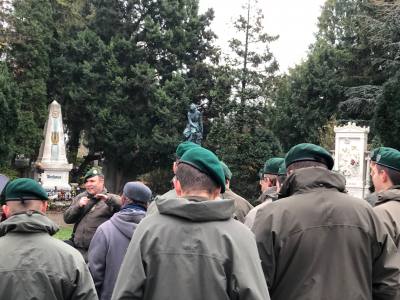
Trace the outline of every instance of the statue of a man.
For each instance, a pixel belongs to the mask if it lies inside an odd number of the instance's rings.
[[[201,146],[202,137],[203,133],[203,127],[201,115],[193,102],[190,106],[190,110],[188,113],[188,122],[184,131],[183,135],[184,137],[184,141],[187,141],[195,143]]]

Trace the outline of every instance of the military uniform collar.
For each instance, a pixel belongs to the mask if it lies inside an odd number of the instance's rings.
[[[318,188],[336,188],[340,192],[345,192],[345,178],[341,175],[333,172],[327,169],[320,167],[310,167],[296,170],[291,174],[288,177],[284,182],[280,191],[278,199],[288,197],[294,194],[301,193],[306,193]]]
[[[377,206],[389,201],[393,200],[394,201],[400,201],[400,185],[396,185],[389,188],[385,191],[379,191],[378,195],[378,199],[376,203],[375,202],[375,206]]]

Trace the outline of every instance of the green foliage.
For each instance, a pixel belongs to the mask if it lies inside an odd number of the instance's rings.
[[[139,180],[148,186],[152,192],[153,197],[154,196],[161,195],[165,193],[173,188],[173,185],[171,181],[174,175],[173,176],[172,168],[168,170],[159,168],[152,171],[148,173],[144,174],[139,177]]]
[[[237,96],[243,104],[247,101],[259,101],[268,102],[269,90],[273,87],[272,83],[273,75],[279,68],[278,64],[268,47],[269,43],[277,40],[280,36],[271,36],[264,32],[264,28],[262,22],[264,16],[261,9],[257,7],[258,1],[256,0],[250,1],[243,5],[245,16],[241,15],[233,21],[233,27],[236,29],[238,37],[230,40],[229,43],[232,53],[229,53],[226,58],[228,65],[232,67],[232,75],[235,79],[234,83],[234,87],[237,91],[236,98]],[[262,50],[257,50],[260,46]]]
[[[285,152],[297,144],[306,142],[309,143],[319,144],[319,128],[323,127],[331,117],[338,113],[338,104],[340,100],[339,94],[336,88],[337,76],[329,67],[328,63],[331,52],[328,48],[324,47],[326,43],[317,43],[313,54],[309,55],[308,59],[290,70],[289,75],[282,76],[277,82],[277,91],[273,97],[275,105],[271,109],[271,115],[273,130],[279,135],[279,139]]]
[[[214,98],[205,100],[204,92],[215,80],[210,74],[214,69],[204,65],[203,60],[214,55],[215,51],[211,43],[215,35],[207,29],[213,17],[213,11],[198,15],[198,0],[150,1],[109,1],[95,0],[92,7],[95,13],[86,27],[80,28],[72,25],[60,47],[61,55],[52,61],[55,84],[51,88],[51,93],[55,94],[63,108],[64,123],[68,130],[68,152],[72,153],[77,152],[82,131],[84,131],[90,153],[100,153],[106,160],[115,162],[121,172],[135,176],[146,173],[156,168],[170,166],[170,160],[177,146],[182,140],[182,134],[185,124],[185,117],[191,102],[202,105],[201,110],[204,115],[211,117],[216,116],[208,111]]]
[[[207,138],[206,147],[215,152],[219,159],[228,165],[232,173],[232,189],[240,195],[249,200],[253,200],[259,197],[259,179],[258,174],[260,169],[269,158],[282,156],[280,143],[270,130],[267,129],[262,105],[253,106],[232,103],[231,113],[227,116],[219,118],[214,123],[210,133]]]
[[[52,18],[52,8],[48,0],[38,0],[34,1],[26,0],[16,0],[12,2],[12,9],[7,11],[5,8],[1,16],[10,26],[3,31],[5,39],[8,43],[6,47],[2,47],[1,50],[10,71],[14,75],[14,79],[18,86],[18,90],[21,95],[21,104],[18,113],[18,125],[13,145],[12,154],[23,154],[27,157],[35,153],[35,148],[38,148],[43,138],[42,130],[47,116],[47,82],[50,72],[49,59],[49,55],[53,41],[54,28]]]
[[[15,144],[15,137],[17,134],[17,130],[19,123],[18,113],[21,99],[19,91],[17,86],[14,82],[12,75],[8,71],[6,63],[0,61],[0,168],[9,165],[10,157],[13,153],[13,149]]]
[[[400,72],[398,72],[396,76],[389,80],[383,87],[382,94],[378,98],[374,114],[374,121],[375,129],[379,137],[381,143],[386,147],[391,147],[396,149],[400,149],[400,141],[398,137],[400,133],[400,122],[399,118],[400,106]]]
[[[278,65],[274,57],[269,51],[268,44],[276,40],[279,36],[271,36],[264,32],[262,21],[264,17],[261,10],[257,6],[257,1],[250,1],[242,7],[246,14],[233,21],[233,26],[237,31],[237,37],[230,40],[230,46],[232,53],[226,58],[227,66],[221,68],[216,86],[209,93],[214,96],[217,101],[212,104],[218,105],[219,115],[213,122],[206,140],[205,146],[216,153],[220,160],[226,163],[232,172],[232,189],[239,194],[249,200],[255,200],[259,195],[258,174],[259,170],[267,159],[281,155],[281,148],[279,142],[268,128],[268,107],[275,77],[275,73],[278,69]]]
[[[330,121],[325,125],[321,128],[319,130],[319,134],[320,146],[322,146],[325,150],[329,151],[331,150],[335,150],[335,146],[336,140],[335,142],[336,135],[333,129],[339,125],[335,117],[332,117]]]

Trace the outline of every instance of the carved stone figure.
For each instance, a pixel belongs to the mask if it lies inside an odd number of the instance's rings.
[[[203,127],[201,115],[193,102],[190,106],[190,110],[188,113],[188,122],[184,131],[183,134],[184,141],[187,141],[195,143],[201,146],[201,142],[203,137]]]
[[[360,153],[356,145],[352,145],[350,150],[347,146],[343,147],[340,154],[339,170],[346,178],[351,179],[358,179],[358,168],[360,161]],[[344,143],[349,144],[349,140]]]

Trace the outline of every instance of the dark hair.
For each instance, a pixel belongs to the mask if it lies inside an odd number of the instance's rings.
[[[376,163],[376,168],[377,168],[379,172],[384,171],[388,174],[389,178],[393,184],[394,185],[400,185],[400,172],[391,168],[387,167],[377,164]]]
[[[186,193],[198,191],[205,191],[209,194],[213,194],[220,186],[213,178],[197,169],[185,163],[179,163],[176,173],[176,177],[179,181],[181,185],[182,191]]]
[[[276,184],[278,176],[273,174],[264,174],[264,180],[267,180],[267,178],[270,179],[271,184],[274,186],[276,186]]]
[[[123,193],[124,199],[124,205],[130,204],[134,204],[142,207],[147,208],[147,202],[141,202],[133,200],[129,198],[124,194]]]
[[[288,175],[279,175],[277,179],[277,183],[278,181],[279,185],[282,185],[285,180],[286,180],[287,176]]]
[[[23,204],[21,201],[7,201],[6,203],[12,213],[19,212],[17,211],[34,210],[39,210],[39,208],[43,203],[44,202],[48,200],[24,200]]]
[[[292,170],[300,169],[304,168],[313,167],[322,167],[327,169],[329,167],[323,163],[315,161],[299,161],[291,164],[287,167],[287,172],[289,172]]]

